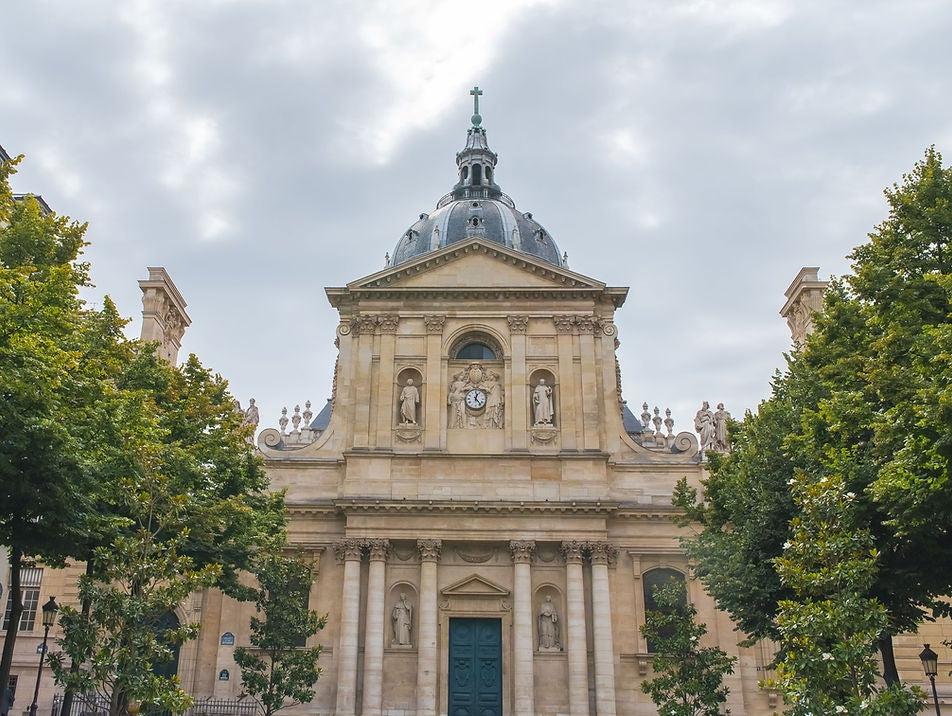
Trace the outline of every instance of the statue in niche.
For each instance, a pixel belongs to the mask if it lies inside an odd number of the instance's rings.
[[[411,643],[412,619],[412,607],[407,600],[407,596],[405,592],[401,592],[400,599],[393,608],[391,615],[393,635],[393,645],[398,646],[409,646]]]
[[[730,445],[727,430],[727,423],[730,418],[730,414],[724,408],[724,403],[718,403],[717,410],[714,414],[713,418],[714,422],[714,444],[713,446],[716,451],[727,453],[730,449]]]
[[[399,400],[400,400],[401,423],[407,425],[417,425],[416,417],[417,407],[420,401],[420,397],[418,388],[414,384],[413,378],[409,378],[401,392]]]
[[[559,638],[559,619],[555,606],[552,602],[551,596],[546,596],[539,613],[538,618],[538,637],[539,643],[538,647],[540,651],[561,651],[561,646]]]
[[[551,426],[553,421],[554,412],[552,398],[552,386],[546,385],[544,378],[540,378],[538,383],[534,390],[532,399],[534,418],[534,426]]]
[[[464,375],[465,371],[461,371],[455,375],[451,384],[448,399],[448,403],[450,407],[450,428],[464,428],[466,423],[465,403],[464,405],[467,384]]]
[[[702,453],[710,449],[714,444],[715,428],[715,418],[708,401],[703,401],[702,407],[696,413],[694,424],[696,432],[698,433],[700,450]]]
[[[498,374],[489,370],[486,380],[481,387],[487,395],[486,404],[486,427],[493,428],[503,428],[503,417],[504,403],[502,387],[500,383]]]
[[[250,444],[254,445],[254,434],[260,421],[260,414],[254,398],[250,398],[249,407],[243,411],[242,426],[252,426],[251,434],[245,439]],[[240,404],[236,400],[236,405],[240,408]]]

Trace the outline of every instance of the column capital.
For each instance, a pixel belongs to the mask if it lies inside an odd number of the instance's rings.
[[[426,314],[423,318],[425,327],[428,334],[442,334],[444,327],[446,316],[441,314]]]
[[[575,323],[575,316],[571,315],[565,315],[555,314],[553,317],[555,327],[558,333],[568,334],[573,332]]]
[[[511,334],[522,334],[526,333],[529,319],[529,317],[524,315],[508,315],[507,319]]]
[[[585,543],[578,541],[566,541],[561,543],[561,552],[567,564],[571,564],[575,563],[580,564],[584,561]]]
[[[335,543],[334,546],[335,555],[339,561],[359,561],[362,559],[363,547],[363,540],[352,538],[346,538]]]
[[[535,542],[530,540],[516,540],[510,542],[509,546],[512,554],[513,563],[531,563],[531,561],[535,547]]]
[[[586,549],[593,564],[613,565],[617,557],[618,551],[615,546],[607,542],[587,542]]]
[[[390,550],[390,544],[388,539],[366,539],[365,544],[368,551],[370,561],[386,561]]]
[[[396,314],[380,314],[377,318],[378,322],[378,326],[381,333],[395,333],[399,324],[399,316]]]
[[[442,545],[442,541],[438,539],[421,539],[417,541],[417,547],[420,553],[421,561],[426,562],[439,562]]]

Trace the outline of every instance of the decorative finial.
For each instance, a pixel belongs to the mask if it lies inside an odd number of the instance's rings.
[[[469,92],[474,98],[474,113],[471,119],[473,127],[480,127],[482,119],[479,113],[479,98],[483,93],[478,86],[476,86]]]

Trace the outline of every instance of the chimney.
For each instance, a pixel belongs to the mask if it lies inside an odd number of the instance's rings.
[[[802,267],[799,272],[785,292],[787,300],[780,312],[781,316],[786,319],[791,332],[793,342],[798,345],[802,345],[813,328],[813,314],[822,309],[823,296],[829,282],[819,280],[818,275],[819,267]]]
[[[187,304],[175,286],[164,267],[148,267],[149,278],[138,282],[143,294],[143,320],[140,340],[158,343],[157,356],[176,366],[178,353],[185,330],[192,323],[185,310]]]

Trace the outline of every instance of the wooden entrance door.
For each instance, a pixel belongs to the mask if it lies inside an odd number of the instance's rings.
[[[475,618],[451,618],[449,627],[450,635],[448,716],[502,716],[502,686],[501,621],[497,619]]]

